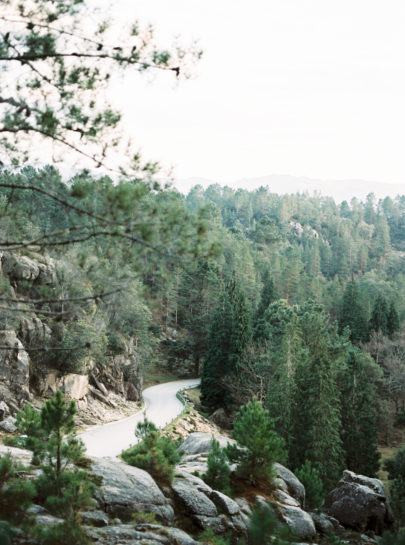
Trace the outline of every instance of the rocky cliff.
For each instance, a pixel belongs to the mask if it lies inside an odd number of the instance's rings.
[[[2,252],[0,256],[0,294],[1,298],[0,335],[0,423],[6,419],[5,429],[9,431],[10,420],[24,403],[36,397],[49,397],[59,388],[67,397],[76,400],[82,424],[92,424],[119,416],[124,408],[135,410],[131,402],[136,403],[141,400],[142,377],[134,339],[129,336],[120,338],[119,350],[109,350],[107,342],[99,352],[92,350],[92,342],[96,346],[100,339],[106,336],[106,318],[104,313],[90,297],[83,307],[80,291],[74,298],[67,298],[61,303],[67,270],[72,274],[79,274],[64,262],[37,254],[21,255],[15,252]]]

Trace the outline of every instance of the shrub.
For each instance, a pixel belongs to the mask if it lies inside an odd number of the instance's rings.
[[[310,461],[306,460],[304,465],[299,469],[294,472],[305,488],[305,507],[310,510],[312,510],[320,506],[323,500],[323,483],[316,467],[312,466]]]
[[[153,423],[145,419],[143,422],[138,423],[135,433],[136,437],[141,440],[141,442],[126,450],[121,455],[122,459],[129,464],[143,469],[149,473],[159,482],[163,484],[171,484],[174,473],[174,467],[180,459],[177,449],[177,442],[173,441],[170,437],[163,436]]]
[[[224,449],[221,449],[219,442],[212,436],[211,445],[211,449],[208,456],[207,465],[207,471],[204,477],[204,481],[212,488],[230,496],[231,491],[230,482],[230,475],[231,471],[228,462],[226,454]]]

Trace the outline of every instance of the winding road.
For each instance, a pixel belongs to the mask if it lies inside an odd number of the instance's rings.
[[[163,428],[175,419],[182,411],[184,407],[180,400],[176,397],[177,392],[189,388],[198,387],[200,379],[191,379],[170,382],[150,387],[142,391],[145,404],[145,408],[136,414],[121,420],[102,425],[89,429],[78,436],[84,442],[88,455],[94,457],[117,457],[122,451],[139,441],[134,434],[137,423],[143,420],[145,416],[159,428]]]

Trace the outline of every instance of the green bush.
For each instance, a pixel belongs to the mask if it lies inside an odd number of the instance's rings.
[[[207,465],[207,471],[204,476],[204,480],[210,487],[223,493],[229,495],[231,494],[230,477],[231,470],[224,449],[221,449],[219,442],[218,442],[213,435],[211,442],[211,449],[208,456]]]
[[[121,455],[122,459],[129,464],[143,469],[152,475],[158,483],[167,484],[171,484],[174,473],[174,467],[180,459],[177,449],[178,444],[169,437],[163,436],[154,424],[145,419],[143,422],[138,423],[135,433],[136,437],[141,440],[141,442],[126,450]]]
[[[268,505],[264,504],[256,507],[253,511],[249,521],[248,527],[249,545],[285,545],[291,541],[291,535],[287,526],[279,523],[273,509]]]
[[[305,488],[305,508],[311,510],[318,508],[322,503],[324,495],[323,492],[323,483],[316,467],[312,466],[310,461],[306,460],[304,465],[299,469],[295,471],[297,478],[301,481]]]

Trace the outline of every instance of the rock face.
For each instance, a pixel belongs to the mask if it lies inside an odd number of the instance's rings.
[[[12,280],[37,280],[45,284],[49,284],[55,282],[56,278],[56,268],[55,261],[51,258],[38,255],[38,259],[33,259],[29,257],[19,255],[12,253],[4,252],[2,260],[2,268],[5,274],[7,274]]]
[[[202,529],[211,529],[218,534],[222,534],[229,532],[236,536],[245,536],[247,531],[246,520],[246,516],[236,502],[227,496],[211,488],[201,479],[187,472],[178,470],[172,485],[172,490],[174,494],[178,509],[185,516],[193,521],[196,527]]]
[[[212,435],[208,433],[198,432],[189,435],[182,445],[178,449],[182,454],[187,455],[208,454],[211,449],[211,443]],[[235,444],[234,440],[222,435],[217,434],[213,436],[219,443],[222,449],[229,443]]]
[[[315,525],[310,515],[299,507],[295,506],[278,503],[278,505],[281,511],[284,522],[288,525],[292,533],[299,539],[312,539],[316,533]]]
[[[143,470],[126,464],[114,459],[99,458],[93,459],[92,470],[104,479],[99,491],[99,502],[104,511],[113,517],[117,517],[125,521],[130,520],[135,512],[145,512],[154,513],[162,522],[171,522],[174,517],[174,512],[168,501],[162,493],[151,476]]]
[[[29,378],[30,362],[29,357],[22,344],[17,337],[15,331],[9,330],[2,330],[0,333],[0,345],[10,348],[0,351],[0,398],[10,407],[9,402],[13,403],[17,402],[17,405],[21,406],[22,402],[30,399],[29,386]]]
[[[274,471],[276,472],[277,478],[283,480],[287,487],[288,494],[298,501],[301,507],[303,507],[305,500],[305,487],[290,470],[278,463],[274,463]]]
[[[88,394],[89,390],[89,381],[87,375],[69,374],[62,377],[59,382],[58,386],[65,395],[71,399],[76,400],[82,399]]]
[[[369,530],[381,534],[383,530],[391,525],[393,521],[391,510],[388,502],[382,482],[378,480],[355,474],[349,471],[344,471],[343,478],[338,484],[337,488],[330,492],[325,499],[323,510],[329,515],[337,519],[340,523],[357,531],[362,532]]]

